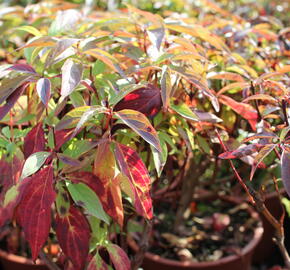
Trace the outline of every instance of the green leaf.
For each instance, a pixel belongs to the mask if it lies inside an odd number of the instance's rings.
[[[99,199],[95,192],[92,190],[86,185],[82,183],[80,183],[74,184],[69,181],[66,181],[66,185],[73,199],[77,205],[81,206],[86,210],[88,214],[92,215],[102,220],[106,223],[109,224],[110,220],[108,216],[105,212]]]
[[[92,232],[92,234],[90,246],[90,252],[94,251],[95,250],[97,246],[102,245],[108,238],[108,230],[106,226],[102,226],[101,220],[97,218],[94,216],[89,216],[88,219]]]
[[[152,151],[154,164],[159,178],[162,172],[162,171],[167,159],[168,151],[166,143],[162,138],[163,137],[159,136],[158,135],[160,143],[162,152],[161,153],[157,151],[154,147],[150,146]]]
[[[84,112],[79,121],[72,135],[72,137],[74,137],[86,122],[90,120],[91,118],[97,114],[102,113],[106,113],[104,112],[108,111],[106,107],[99,106],[95,105],[97,106],[92,106],[87,110]]]
[[[42,36],[41,32],[39,30],[32,26],[26,25],[24,26],[17,27],[15,30],[17,30],[15,31],[19,30],[27,32],[35,36],[39,36],[38,37]]]
[[[169,105],[169,103],[172,87],[171,83],[170,68],[169,70],[168,66],[165,65],[162,67],[161,80],[161,96],[163,104],[163,106],[166,110]]]
[[[55,130],[59,130],[72,128],[76,126],[82,116],[86,111],[90,109],[90,106],[81,106],[83,107],[78,107],[68,112],[60,121],[57,125],[56,124]]]
[[[286,211],[289,217],[290,215],[290,200],[285,197],[284,196],[281,200],[282,202],[285,207]]]
[[[60,217],[64,217],[69,213],[70,205],[69,197],[67,193],[67,192],[63,186],[63,181],[58,181],[55,186],[56,188],[57,193],[56,200],[56,208],[58,213]]]
[[[40,169],[46,160],[51,154],[50,152],[36,152],[28,157],[24,164],[21,176],[21,179],[23,179],[33,174]]]
[[[18,196],[19,192],[19,184],[16,184],[9,188],[5,195],[4,200],[3,207],[5,207]]]
[[[92,72],[93,76],[96,76],[103,73],[105,71],[106,65],[104,64],[105,63],[99,60],[97,60],[93,65]]]
[[[98,144],[98,142],[94,142],[87,140],[81,140],[75,141],[77,140],[72,140],[68,146],[63,153],[64,154],[71,157],[72,158],[77,158],[81,155],[87,152]]]
[[[198,121],[198,116],[184,103],[176,100],[170,103],[170,107],[179,114],[184,117],[191,120]]]

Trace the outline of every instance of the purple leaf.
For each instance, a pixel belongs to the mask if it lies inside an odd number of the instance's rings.
[[[281,157],[281,175],[283,183],[283,184],[288,195],[289,197],[290,195],[290,153],[285,150],[284,150]]]
[[[12,70],[22,72],[24,73],[37,74],[33,67],[29,66],[31,65],[25,64],[14,64],[14,65],[8,68],[8,70]]]
[[[51,83],[49,79],[45,78],[42,78],[38,80],[36,86],[37,92],[43,104],[47,107],[49,99],[50,99],[51,89]]]
[[[15,104],[20,96],[21,96],[25,89],[27,85],[28,84],[24,84],[19,87],[7,98],[6,103],[2,106],[0,108],[0,120],[6,115]]]

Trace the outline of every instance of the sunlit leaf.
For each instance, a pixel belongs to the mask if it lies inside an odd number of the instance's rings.
[[[273,97],[269,95],[265,94],[254,94],[256,95],[252,95],[243,100],[244,103],[245,101],[245,103],[252,100],[258,100],[269,101],[277,103],[277,100]]]
[[[41,32],[39,30],[32,26],[26,25],[25,26],[21,26],[16,28],[15,30],[28,32],[29,33],[35,36],[42,36]]]
[[[236,88],[243,89],[247,87],[250,87],[250,84],[246,82],[235,82],[237,83],[232,83],[227,85],[220,90],[219,91],[217,94],[217,95],[221,95],[226,92]]]
[[[245,80],[242,76],[236,73],[230,72],[224,72],[216,74],[206,77],[209,79],[223,79],[227,80],[240,82],[244,82]]]
[[[170,71],[168,67],[164,65],[162,68],[161,79],[160,86],[161,84],[161,96],[163,104],[164,109],[167,109],[168,105],[169,107],[169,102],[171,94],[172,89],[171,80],[171,76]]]
[[[22,170],[21,179],[23,179],[33,174],[39,170],[42,166],[46,160],[51,154],[50,152],[37,152],[35,153],[34,153],[27,158],[25,162]]]
[[[108,66],[114,71],[120,73],[122,73],[122,70],[119,65],[117,60],[112,56],[108,53],[107,52],[97,48],[93,49],[84,51],[84,53],[88,54],[100,60],[106,64]]]
[[[166,28],[182,33],[197,37],[207,42],[218,49],[226,51],[228,53],[230,53],[230,50],[220,38],[209,31],[205,28],[201,26],[196,24],[191,27],[192,26],[186,26],[174,24],[166,24]]]
[[[94,163],[94,172],[99,178],[105,190],[101,199],[104,204],[105,201],[105,209],[108,214],[121,226],[123,225],[123,208],[121,192],[120,184],[120,180],[118,176],[119,175],[115,175],[116,168],[116,163],[114,155],[110,149],[110,144],[107,142],[99,145],[97,151]]]
[[[248,121],[254,131],[256,130],[256,126],[258,118],[258,114],[257,112],[251,105],[235,101],[235,100],[229,97],[224,95],[220,95],[219,97],[219,101],[224,104],[228,106],[234,111],[240,115]]]
[[[143,87],[136,90],[128,94],[119,102],[115,105],[114,110],[117,111],[128,109],[138,111],[144,114],[149,117],[149,116],[153,116],[157,114],[160,110],[161,106],[161,96],[160,89],[151,84],[149,84],[145,87]]]
[[[76,126],[76,127],[72,135],[73,138],[79,131],[87,121],[88,121],[94,116],[100,113],[104,113],[108,111],[107,108],[100,106],[95,105],[88,108],[82,115]]]
[[[46,78],[42,78],[37,81],[36,88],[38,94],[43,104],[46,106],[48,105],[48,102],[50,98],[51,92],[51,83],[49,79]]]
[[[154,147],[155,147],[157,151],[161,152],[161,149],[160,144],[156,130],[153,127],[145,115],[137,111],[124,109],[124,110],[119,111],[114,113],[119,119],[131,128],[138,134],[146,141]]]
[[[78,107],[68,112],[60,121],[56,126],[55,130],[58,131],[65,129],[69,129],[75,127],[79,122],[81,118],[84,114],[87,111],[91,109],[91,107],[89,106],[81,106],[83,107]]]
[[[68,59],[64,64],[62,67],[62,75],[61,94],[64,98],[65,97],[71,94],[74,89],[78,86],[82,78],[83,68],[82,64],[78,63],[75,63],[72,59]]]
[[[49,35],[58,35],[62,33],[76,29],[78,22],[81,18],[81,14],[78,10],[74,9],[68,9],[66,10],[60,10],[58,11],[55,19],[52,23],[48,31]]]
[[[161,174],[164,166],[165,166],[167,158],[168,152],[167,146],[165,141],[163,140],[161,136],[158,135],[162,151],[161,153],[157,151],[154,147],[150,146],[152,151],[154,164],[158,175],[160,177]]]
[[[68,55],[64,52],[71,47],[71,46],[77,42],[78,42],[78,39],[69,38],[65,38],[58,41],[53,49],[51,50],[46,59],[45,65],[46,67],[56,63],[64,59],[69,56],[71,56],[72,53],[68,53],[70,54]]]
[[[220,107],[219,108],[219,103],[215,95],[209,89],[205,80],[199,76],[195,74],[191,73],[186,73],[179,69],[175,68],[171,68],[171,70],[178,74],[183,78],[196,87],[201,90],[203,94],[209,98],[213,106],[216,111],[219,111]]]
[[[165,36],[165,29],[162,27],[157,27],[159,28],[155,28],[151,29],[152,28],[147,29],[147,32],[149,39],[154,47],[158,50],[160,50],[160,48]]]
[[[175,111],[182,116],[186,118],[194,121],[198,121],[199,120],[197,115],[184,103],[182,102],[177,101],[179,100],[174,100],[174,101],[170,103],[170,107]]]
[[[137,212],[146,218],[151,219],[153,215],[152,210],[152,203],[150,195],[150,189],[151,181],[147,170],[144,164],[136,152],[131,148],[124,145],[117,143],[115,149],[115,156],[122,174],[127,177],[129,181],[127,189],[123,192],[128,192],[128,196],[132,195],[132,199]]]
[[[28,41],[28,43],[20,48],[21,49],[33,47],[40,47],[38,48],[54,46],[55,42],[55,41],[52,37],[44,36],[42,37],[33,38],[32,40]]]

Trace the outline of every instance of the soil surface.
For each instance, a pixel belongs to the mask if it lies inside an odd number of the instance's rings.
[[[169,204],[163,203],[159,204],[154,210],[157,217],[154,222],[153,233],[153,238],[151,245],[150,252],[157,254],[169,259],[185,261],[213,261],[229,255],[239,254],[242,248],[252,239],[257,221],[251,217],[249,213],[245,210],[247,206],[244,204],[236,205],[220,200],[216,200],[209,203],[192,203],[191,208],[187,213],[188,217],[186,221],[185,226],[180,235],[173,234],[173,227],[176,210],[171,208]]]

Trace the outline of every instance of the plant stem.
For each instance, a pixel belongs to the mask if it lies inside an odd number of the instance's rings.
[[[142,263],[149,244],[148,244],[150,233],[151,235],[152,224],[150,221],[146,221],[145,223],[143,232],[141,238],[139,242],[139,250],[135,255],[131,263],[131,268],[132,270],[136,270],[140,267]]]
[[[191,158],[190,166],[189,167],[186,175],[182,181],[182,184],[181,197],[177,211],[173,230],[176,234],[180,234],[183,230],[184,218],[184,214],[190,203],[191,203],[195,188],[198,184],[199,179],[204,172],[206,168],[208,165],[208,160],[203,160],[200,164],[196,164],[193,158]]]
[[[46,254],[41,250],[39,254],[39,256],[41,259],[46,265],[50,270],[62,270],[49,258],[48,258]]]

